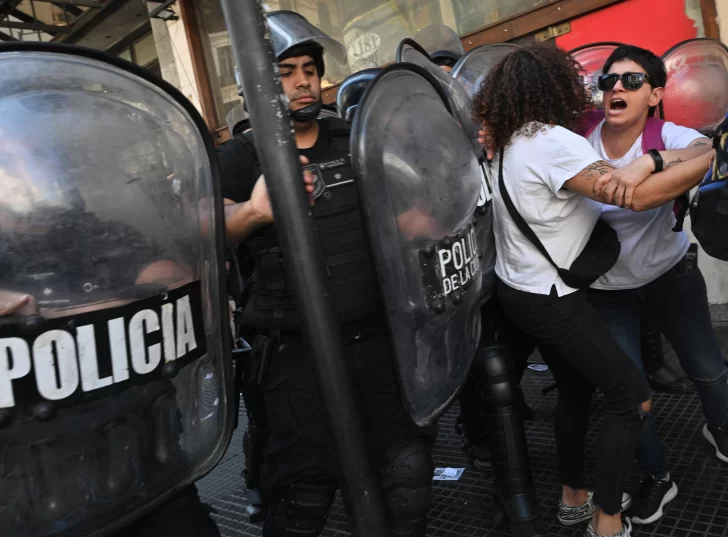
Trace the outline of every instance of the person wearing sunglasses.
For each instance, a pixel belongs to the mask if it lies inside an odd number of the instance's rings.
[[[485,127],[481,135],[490,155],[497,155],[491,166],[499,182],[493,190],[494,224],[497,255],[498,296],[504,311],[517,328],[534,339],[560,390],[555,423],[559,476],[563,489],[557,517],[565,526],[590,521],[584,537],[628,537],[631,533],[631,522],[622,520],[621,513],[630,498],[622,492],[626,487],[639,433],[645,416],[651,409],[649,387],[644,376],[617,342],[602,318],[586,299],[587,282],[575,282],[573,268],[592,244],[597,229],[605,230],[599,222],[603,203],[614,203],[612,180],[621,183],[636,179],[642,184],[633,191],[632,202],[635,211],[656,208],[699,182],[708,167],[710,154],[701,161],[683,163],[661,173],[655,173],[651,162],[639,161],[618,170],[604,161],[584,138],[573,132],[591,104],[589,94],[579,78],[577,64],[560,50],[541,44],[518,48],[497,65],[484,82],[473,102],[474,117]],[[598,439],[596,480],[593,495],[585,486],[584,465],[590,401],[595,385],[605,397],[604,414]],[[586,267],[594,274],[604,274],[609,267],[598,262]]]
[[[623,208],[604,205],[601,217],[617,231],[621,244],[620,257],[613,268],[593,284],[588,296],[591,303],[606,321],[616,339],[640,370],[644,371],[641,354],[640,308],[645,307],[649,319],[671,343],[683,368],[696,387],[707,421],[702,431],[720,460],[728,463],[728,387],[723,356],[712,327],[705,281],[696,263],[686,259],[690,243],[685,231],[674,231],[676,220],[671,201],[648,211],[636,212]],[[711,151],[710,141],[694,130],[650,118],[662,99],[667,76],[663,61],[650,51],[625,44],[616,49],[608,59],[598,80],[599,87],[604,93],[604,116],[586,137],[598,155],[617,169],[639,160],[653,161],[656,172]],[[653,415],[648,415],[640,435],[637,450],[637,462],[644,475],[634,494],[629,514],[632,522],[639,524],[651,523],[663,516],[663,507],[677,495],[677,486],[669,473],[664,446],[659,438]],[[630,188],[615,181],[611,186],[619,196]],[[631,202],[624,194],[624,206],[629,207]]]

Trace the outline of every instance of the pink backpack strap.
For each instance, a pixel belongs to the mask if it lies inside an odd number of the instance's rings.
[[[649,117],[643,132],[642,145],[643,153],[646,154],[649,150],[654,149],[661,151],[666,149],[662,136],[662,132],[665,121],[654,117]]]
[[[577,133],[585,138],[589,136],[604,118],[604,110],[592,110],[594,111],[587,112],[582,119],[579,129]]]

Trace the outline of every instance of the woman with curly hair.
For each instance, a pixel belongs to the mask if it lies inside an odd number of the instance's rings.
[[[492,166],[500,183],[493,189],[497,256],[498,294],[505,312],[517,327],[534,338],[560,389],[555,424],[562,497],[557,515],[561,523],[569,525],[592,519],[584,535],[588,537],[631,536],[630,520],[622,522],[621,511],[627,507],[629,496],[624,494],[643,417],[651,410],[650,392],[644,376],[617,343],[603,320],[587,302],[584,285],[567,278],[574,287],[567,285],[562,267],[571,267],[588,244],[601,213],[602,203],[613,203],[616,189],[609,186],[617,175],[619,184],[639,184],[631,195],[631,209],[644,210],[661,205],[699,182],[709,163],[686,162],[680,166],[692,166],[692,175],[674,174],[676,167],[651,176],[654,169],[647,160],[639,160],[617,171],[597,155],[588,142],[574,133],[591,102],[574,63],[564,52],[541,44],[519,48],[504,59],[485,80],[474,102],[474,114],[488,132],[489,153],[497,154]],[[606,404],[598,441],[596,480],[593,494],[586,489],[583,472],[588,410],[594,385],[603,393]],[[624,191],[616,192],[617,199],[624,200]],[[513,217],[520,214],[520,225]]]

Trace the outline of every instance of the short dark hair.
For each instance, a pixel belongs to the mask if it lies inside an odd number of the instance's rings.
[[[640,65],[648,76],[650,85],[654,88],[665,88],[667,81],[667,72],[663,60],[652,52],[646,49],[631,45],[621,45],[613,51],[605,63],[602,71],[607,74],[615,62],[630,60]]]
[[[560,126],[576,132],[584,113],[591,109],[591,96],[579,73],[580,67],[571,56],[557,48],[546,44],[534,44],[519,48],[508,54],[491,72],[484,80],[473,102],[473,116],[476,121],[487,125],[495,151],[506,147],[515,133],[531,137],[548,125]]]
[[[317,69],[319,77],[323,78],[325,71],[324,58],[323,60],[324,51],[323,47],[314,41],[308,41],[293,46],[287,49],[278,56],[277,60],[279,63],[290,57],[311,56]]]

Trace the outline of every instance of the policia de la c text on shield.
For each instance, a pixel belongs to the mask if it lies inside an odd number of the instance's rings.
[[[461,416],[469,446],[468,451],[475,465],[485,469],[483,462],[495,473],[497,505],[504,511],[514,535],[531,537],[541,534],[539,508],[528,460],[522,409],[522,396],[518,384],[527,358],[533,349],[528,340],[522,342],[500,310],[493,292],[495,255],[491,199],[491,182],[483,148],[475,140],[478,128],[472,120],[471,98],[462,84],[434,62],[425,49],[412,39],[404,39],[398,48],[397,59],[402,70],[411,70],[416,66],[423,69],[436,80],[451,111],[451,121],[467,136],[455,145],[477,164],[473,176],[456,165],[458,151],[446,146],[457,138],[443,125],[435,125],[422,141],[414,134],[415,144],[425,154],[436,154],[443,146],[447,148],[440,157],[450,159],[451,176],[428,173],[428,183],[450,183],[466,185],[480,178],[480,189],[468,199],[477,201],[474,241],[479,251],[480,300],[477,313],[472,316],[474,322],[480,322],[480,342],[471,369],[464,369],[468,379],[459,379],[463,388],[460,396]],[[375,115],[371,96],[367,95],[362,104],[351,101],[367,78],[356,73],[342,83],[338,98],[341,111],[363,107],[359,116]],[[482,48],[473,59],[486,68],[476,72],[473,68],[466,71],[481,78],[488,75],[487,65],[496,65],[490,54],[500,55],[501,49]],[[385,177],[385,183],[396,183],[400,176],[401,160],[384,159],[384,168],[377,175]],[[397,87],[386,87],[381,76],[374,81],[396,106]],[[387,107],[378,107],[390,121],[407,122],[408,113],[392,114]],[[382,142],[389,154],[398,154],[395,138]],[[442,38],[430,39],[433,50],[442,49]],[[436,106],[431,104],[426,113],[437,117]],[[448,33],[436,28],[438,35]],[[423,108],[418,115],[426,114]]]
[[[217,464],[228,444],[232,427],[232,375],[222,320],[226,314],[222,284],[223,218],[213,142],[197,111],[176,90],[127,62],[84,48],[40,43],[0,43],[0,339],[0,532],[4,537],[149,536],[220,536],[217,528],[199,502],[193,483]]]

